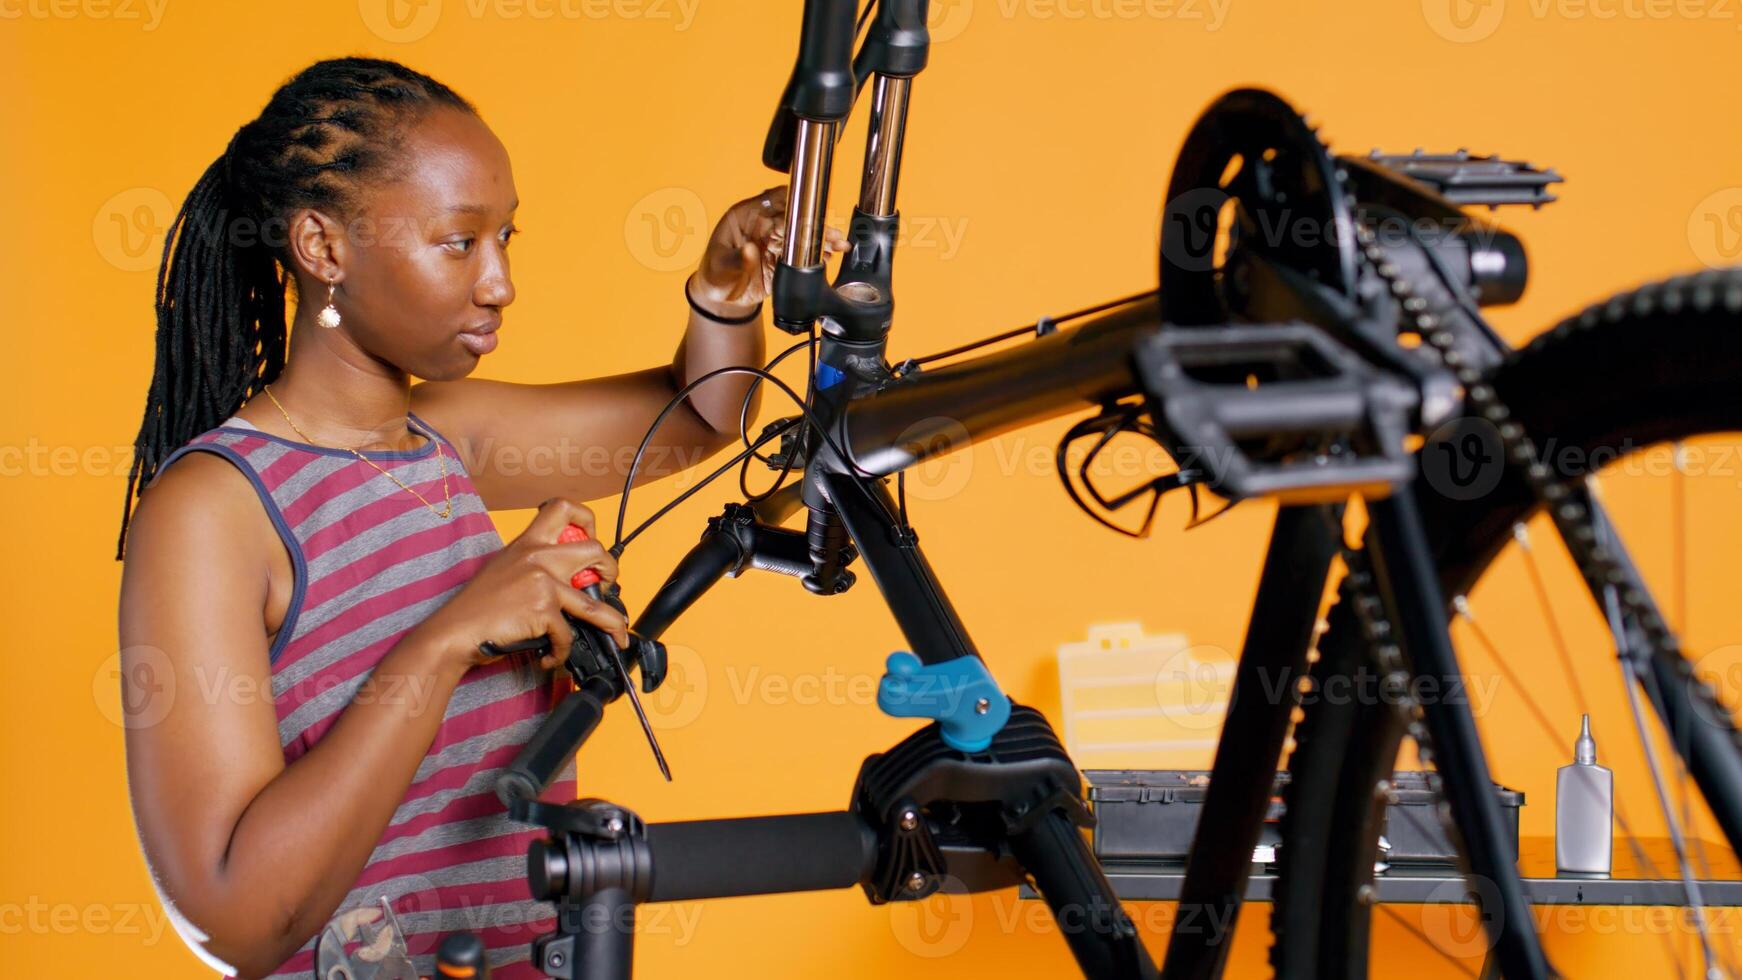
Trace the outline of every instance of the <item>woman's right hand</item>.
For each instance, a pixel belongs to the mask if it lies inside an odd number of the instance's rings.
[[[546,501],[525,531],[497,553],[453,596],[412,631],[417,641],[431,646],[443,664],[461,675],[472,667],[498,659],[478,649],[483,641],[505,644],[543,635],[550,637],[550,652],[539,661],[546,668],[558,666],[567,658],[574,632],[562,615],[564,611],[613,635],[621,650],[629,647],[626,616],[608,604],[594,599],[569,584],[574,574],[587,567],[597,572],[606,588],[617,579],[618,562],[597,539],[593,512],[583,504],[557,497]],[[586,529],[588,541],[557,544],[558,535],[571,523]]]

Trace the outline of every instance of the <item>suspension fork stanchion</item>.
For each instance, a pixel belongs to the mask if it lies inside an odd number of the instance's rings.
[[[1437,693],[1419,704],[1431,744],[1431,755],[1471,879],[1470,890],[1493,945],[1492,957],[1507,980],[1556,976],[1541,948],[1521,883],[1468,698],[1447,693],[1467,691],[1451,644],[1445,602],[1438,583],[1418,505],[1408,484],[1401,484],[1388,497],[1366,501],[1370,522],[1368,538],[1378,585],[1401,632],[1402,645],[1417,677],[1432,681]]]
[[[1307,656],[1332,560],[1338,552],[1341,507],[1319,505],[1279,506],[1213,765],[1209,791],[1191,850],[1163,975],[1169,978],[1212,978],[1220,976],[1232,943],[1233,928],[1251,869],[1251,860],[1274,790],[1274,771],[1297,699],[1296,679],[1305,676]]]

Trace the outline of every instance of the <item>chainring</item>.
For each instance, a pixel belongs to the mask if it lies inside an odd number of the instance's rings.
[[[1165,324],[1204,325],[1227,322],[1237,304],[1229,302],[1226,264],[1217,253],[1226,203],[1235,201],[1233,222],[1226,230],[1230,255],[1236,247],[1261,253],[1267,261],[1313,279],[1317,285],[1353,302],[1359,269],[1353,201],[1340,168],[1304,118],[1282,98],[1262,89],[1238,89],[1221,96],[1200,116],[1185,140],[1174,168],[1163,209],[1160,257],[1160,305]]]

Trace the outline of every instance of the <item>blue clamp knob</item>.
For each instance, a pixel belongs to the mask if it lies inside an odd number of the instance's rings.
[[[887,714],[897,717],[924,717],[939,720],[942,740],[953,749],[969,753],[984,751],[1011,716],[1011,704],[978,656],[966,655],[941,663],[926,666],[911,652],[897,650],[886,659],[886,671],[879,684],[877,704]]]

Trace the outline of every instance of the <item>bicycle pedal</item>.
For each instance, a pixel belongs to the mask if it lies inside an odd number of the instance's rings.
[[[1408,384],[1382,373],[1316,327],[1300,323],[1214,327],[1166,327],[1139,342],[1135,355],[1149,408],[1166,447],[1182,470],[1201,471],[1210,490],[1231,499],[1270,495],[1294,503],[1335,499],[1356,491],[1380,497],[1411,475],[1411,462],[1404,445],[1420,397]]]

